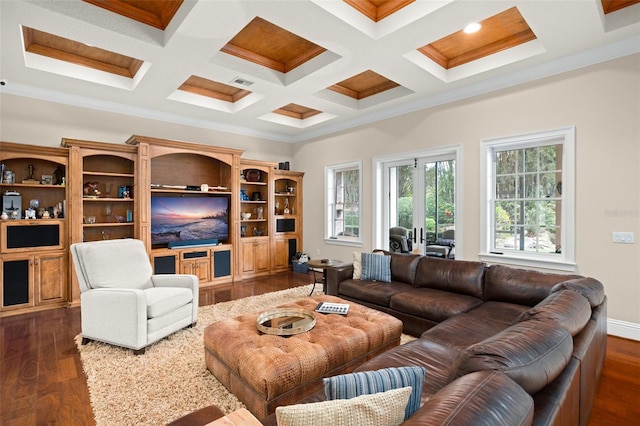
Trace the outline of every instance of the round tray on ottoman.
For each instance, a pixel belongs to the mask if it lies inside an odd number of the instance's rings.
[[[299,309],[287,308],[276,308],[267,311],[259,315],[256,322],[257,329],[266,334],[271,334],[283,336],[287,336],[307,332],[315,326],[316,322],[316,318],[314,312]]]
[[[349,303],[350,307],[348,315],[330,314],[316,314],[316,325],[309,331],[287,336],[262,333],[256,325],[258,313],[244,315],[217,322],[207,326],[204,333],[205,359],[207,367],[226,388],[245,404],[248,410],[260,419],[275,411],[277,406],[290,404],[322,389],[322,378],[348,373],[374,356],[399,345],[402,331],[402,322],[390,315],[332,296],[322,295],[302,299],[280,307],[312,312],[320,302]]]

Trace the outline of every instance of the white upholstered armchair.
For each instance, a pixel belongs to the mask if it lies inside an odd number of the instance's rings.
[[[81,293],[81,320],[83,344],[95,340],[133,349],[135,354],[142,354],[147,346],[183,328],[195,324],[197,320],[198,304],[198,278],[193,275],[152,275],[152,269],[145,247],[141,241],[133,239],[120,239],[72,244],[71,251]]]

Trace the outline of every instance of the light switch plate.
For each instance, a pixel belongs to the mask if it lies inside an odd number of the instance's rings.
[[[614,243],[621,243],[632,244],[635,242],[634,239],[634,232],[619,232],[615,231],[614,230],[612,239]]]

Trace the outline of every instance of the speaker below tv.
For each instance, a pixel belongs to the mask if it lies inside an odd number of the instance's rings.
[[[208,246],[220,244],[218,239],[201,239],[199,240],[190,240],[172,241],[168,243],[168,248],[173,249],[173,248],[192,247]]]

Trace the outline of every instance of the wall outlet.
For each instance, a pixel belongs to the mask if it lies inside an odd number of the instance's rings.
[[[318,250],[317,248],[316,255],[320,256],[321,252],[319,248]]]
[[[619,232],[615,231],[613,232],[612,241],[615,243],[621,243],[632,244],[635,242],[634,239],[634,232]]]

